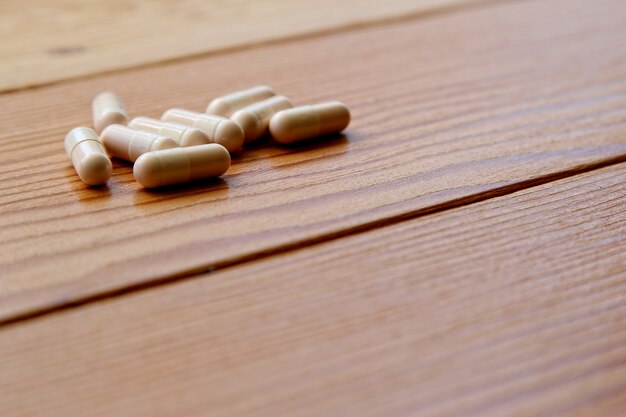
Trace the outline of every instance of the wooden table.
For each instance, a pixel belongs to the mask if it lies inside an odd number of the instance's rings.
[[[0,416],[504,416],[626,416],[626,8],[621,0],[424,0],[212,1],[114,1],[27,0],[0,4],[0,313]],[[99,91],[114,90],[124,98],[131,115],[157,116],[172,106],[202,110],[212,97],[257,84],[268,84],[300,104],[337,99],[349,104],[354,118],[345,134],[299,146],[281,147],[264,140],[234,157],[232,168],[221,179],[146,192],[133,180],[131,165],[116,160],[113,177],[105,187],[89,188],[79,181],[63,152],[63,136],[72,127],[90,124],[90,101]]]

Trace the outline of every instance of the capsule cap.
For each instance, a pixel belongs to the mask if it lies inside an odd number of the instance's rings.
[[[212,100],[206,109],[206,113],[220,116],[227,117],[233,113],[233,109],[225,99],[221,98],[217,98]]]
[[[265,85],[260,85],[243,90],[234,92],[217,98],[211,101],[207,107],[206,113],[225,117],[229,117],[238,110],[251,104],[265,99],[274,96],[275,94],[274,90],[270,87]]]
[[[123,125],[127,123],[127,117],[119,112],[113,111],[106,111],[100,115],[100,117],[96,120],[94,120],[94,126],[97,131],[101,131],[108,126],[115,124],[119,124]]]
[[[245,133],[245,141],[248,142],[256,138],[262,134],[261,127],[261,122],[254,112],[243,109],[234,113],[230,118],[237,123]]]
[[[110,160],[106,155],[97,153],[92,153],[85,156],[78,162],[79,166],[77,169],[77,173],[83,182],[89,185],[99,185],[105,183],[112,176],[112,164]]]
[[[163,169],[160,158],[153,155],[149,152],[142,155],[136,160],[133,166],[133,173],[136,180],[142,185],[147,188],[153,188],[161,186],[161,173]]]
[[[190,127],[186,129],[180,138],[180,145],[184,147],[193,146],[211,143],[206,134],[199,129]]]
[[[245,136],[242,128],[234,121],[229,119],[225,119],[217,125],[215,132],[215,142],[225,147],[228,151],[233,152],[241,149],[245,140]]]
[[[112,124],[126,124],[128,121],[128,116],[124,105],[121,99],[116,93],[106,91],[99,94],[95,97],[92,103],[92,111],[94,126],[96,131],[101,132],[103,129]]]
[[[281,111],[272,116],[269,127],[272,137],[278,142],[284,144],[289,144],[300,140],[304,140],[319,135],[320,129],[320,119],[313,106],[303,106]]]
[[[339,132],[345,129],[349,125],[351,118],[350,112],[347,106],[341,102],[337,101],[333,101],[331,102],[321,103],[313,106],[317,112],[320,119],[320,134],[326,134]]]

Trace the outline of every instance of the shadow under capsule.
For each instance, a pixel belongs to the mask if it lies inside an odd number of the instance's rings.
[[[286,166],[284,159],[279,161],[276,157],[302,155],[302,161],[291,161],[297,163],[328,156],[334,156],[342,154],[348,151],[350,139],[355,137],[354,133],[347,132],[320,136],[291,144],[280,144],[267,135],[245,146],[243,150],[231,155],[233,165],[258,160],[266,160],[270,165],[276,168],[281,168]],[[187,183],[175,184],[157,188],[144,188],[139,185],[133,195],[134,206],[139,206],[156,202],[194,196],[205,198],[215,201],[228,198],[229,182],[222,177],[197,180]],[[105,198],[111,198],[115,183],[111,185],[107,183],[97,186],[89,186],[83,183],[78,179],[72,167],[66,167],[66,176],[76,178],[75,191],[79,200],[93,200]],[[126,161],[113,158],[114,176],[121,173],[123,177],[132,176],[132,164]],[[246,168],[242,166],[244,174]]]
[[[324,135],[301,141],[290,144],[281,144],[274,141],[274,145],[283,149],[288,149],[294,152],[300,152],[313,150],[321,148],[332,148],[341,150],[348,147],[346,146],[350,143],[348,135],[344,133],[331,133],[333,134]]]
[[[296,154],[300,153],[304,156],[310,156],[305,153],[310,152],[320,153],[322,150],[324,155],[331,153],[335,155],[342,154],[348,151],[350,140],[350,136],[344,133],[335,133],[332,134],[320,136],[303,141],[290,144],[281,144],[275,141],[268,135],[266,135],[250,144],[246,144],[244,150],[232,156],[233,163],[248,162],[267,158],[271,162],[273,157]],[[320,155],[314,155],[315,158]]]
[[[220,177],[197,180],[186,183],[174,184],[156,188],[140,188],[135,192],[133,197],[135,206],[168,200],[178,199],[183,197],[188,198],[191,196],[197,196],[201,198],[209,197],[212,200],[226,199],[228,196],[229,186],[227,181]]]
[[[65,176],[69,183],[76,198],[79,203],[90,203],[96,201],[104,201],[110,199],[112,195],[109,182],[97,185],[89,185],[83,182],[78,176],[73,166],[71,165],[65,168]]]

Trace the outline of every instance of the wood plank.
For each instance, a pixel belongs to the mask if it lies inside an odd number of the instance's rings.
[[[626,59],[621,52],[626,42],[626,10],[619,0],[585,1],[554,0],[499,5],[483,9],[277,45],[1,96],[0,105],[4,118],[0,133],[0,317],[6,318],[153,281],[193,274],[281,250],[437,209],[508,192],[573,171],[623,158],[626,153]],[[114,89],[127,98],[131,114],[157,116],[171,105],[201,110],[211,96],[258,83],[270,84],[299,103],[342,99],[353,109],[354,120],[345,137],[296,148],[260,146],[243,153],[222,180],[156,192],[143,191],[133,179],[130,166],[119,163],[107,189],[88,189],[77,179],[63,151],[62,138],[71,127],[89,123],[91,97],[102,89]]]
[[[387,20],[420,13],[426,13],[476,1],[472,0],[393,0],[382,2],[374,0],[353,0],[337,2],[333,0],[317,0],[313,3],[305,0],[257,0],[251,3],[234,0],[182,0],[174,2],[167,0],[113,0],[109,1],[41,0],[26,0],[18,2],[0,2],[0,77],[0,91],[27,87],[97,73],[125,68],[285,38],[329,31],[374,21]]]
[[[541,415],[618,416],[626,404],[626,211],[626,163],[469,206],[413,220],[203,276],[64,311],[0,328],[0,356],[5,362],[0,377],[0,409],[3,415],[74,415],[159,416],[164,415],[275,416],[536,416]]]

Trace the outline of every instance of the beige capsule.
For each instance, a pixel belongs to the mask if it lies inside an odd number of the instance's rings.
[[[294,107],[292,101],[284,96],[274,96],[264,100],[250,105],[234,113],[230,118],[241,126],[245,134],[245,141],[250,142],[257,139],[267,132],[270,120],[273,115],[279,111]]]
[[[275,95],[274,90],[270,87],[262,85],[235,92],[216,98],[210,102],[206,110],[206,113],[225,117],[229,117],[236,111],[259,101],[264,100]]]
[[[244,133],[240,126],[235,122],[229,119],[220,116],[212,115],[176,108],[165,111],[160,120],[178,123],[199,129],[207,136],[210,141],[224,146],[230,152],[238,151],[242,148],[244,141]]]
[[[322,135],[339,132],[345,129],[348,125],[350,121],[350,113],[346,105],[337,101],[313,105],[303,106],[280,111],[273,116],[270,121],[269,129],[272,136],[277,142],[284,144],[288,144],[316,137]]]
[[[195,146],[175,148],[145,153],[138,158],[133,167],[133,172],[137,181],[146,188],[152,188],[219,176],[226,172],[230,166],[231,161],[230,154],[226,148],[218,144],[207,144]]]
[[[136,117],[129,122],[128,126],[135,129],[153,133],[171,138],[178,143],[178,145],[182,147],[206,144],[210,142],[207,136],[199,129],[172,122],[167,122],[147,117]]]
[[[152,133],[140,131],[134,129],[123,125],[114,124],[109,126],[103,130],[100,137],[102,142],[111,156],[133,162],[137,160],[141,155],[147,152],[178,147],[178,144],[171,138]]]
[[[92,102],[93,118],[94,127],[97,132],[101,132],[103,129],[112,124],[126,124],[128,121],[128,117],[127,112],[120,97],[116,94],[111,92],[104,92],[97,95]]]
[[[112,164],[97,134],[93,129],[85,127],[77,127],[68,132],[64,140],[65,150],[73,165],[80,179],[85,183],[89,185],[97,185],[105,183],[111,176],[112,172]]]

